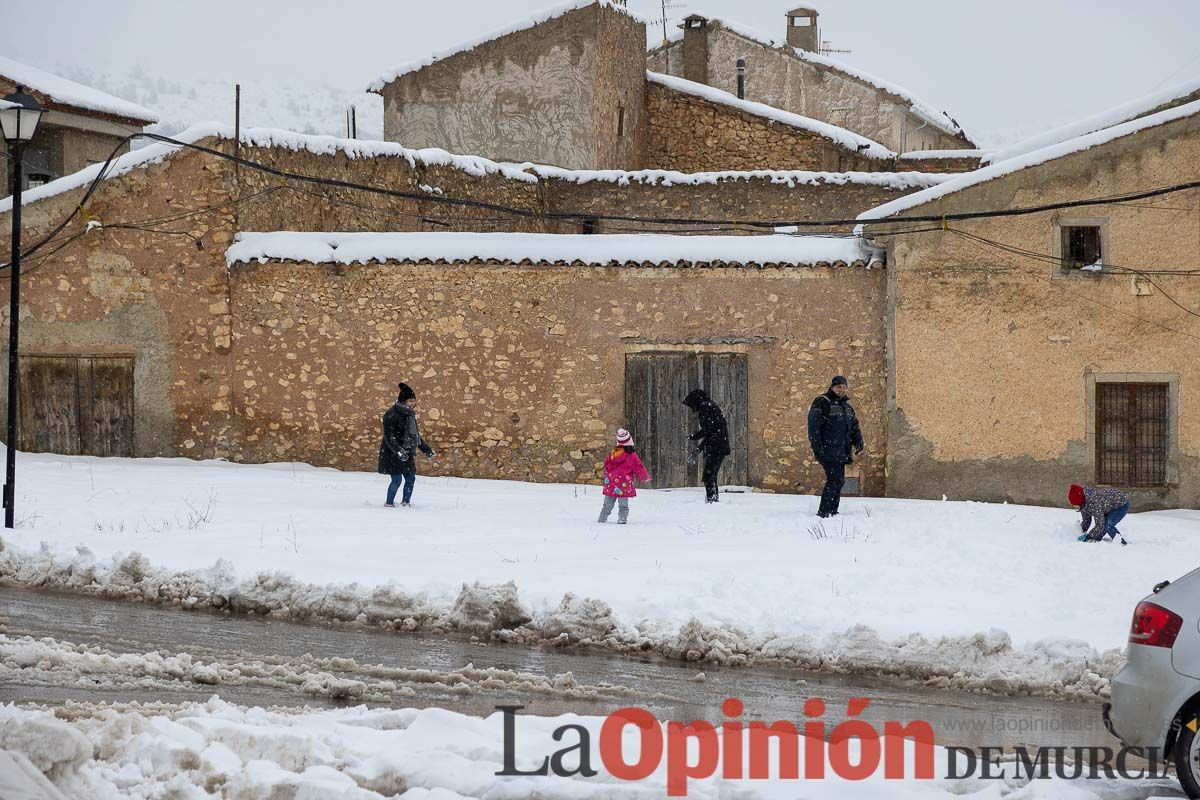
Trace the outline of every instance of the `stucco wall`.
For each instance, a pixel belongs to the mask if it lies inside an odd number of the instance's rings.
[[[435,147],[507,161],[529,161],[579,169],[636,169],[642,166],[644,147],[644,24],[629,15],[602,5],[591,5],[454,55],[418,71],[404,75],[383,88],[385,139],[413,147]]]
[[[647,168],[684,171],[779,169],[836,171],[890,169],[890,163],[868,160],[850,149],[839,147],[824,137],[648,81],[646,95],[647,123]]]
[[[1192,276],[1153,275],[1160,288],[1135,296],[1130,274],[1063,274],[1058,265],[1014,255],[941,231],[889,237],[894,400],[889,423],[889,492],[896,495],[1064,504],[1066,485],[1097,480],[1088,463],[1089,432],[1088,377],[1142,372],[1175,377],[1179,391],[1175,417],[1177,482],[1164,490],[1134,492],[1137,508],[1200,505],[1200,364],[1195,356],[1200,330],[1196,317],[1174,305],[1164,291],[1188,309],[1200,311],[1200,286]],[[1155,188],[1200,178],[1200,119],[1192,117],[982,184],[911,212],[927,214],[1020,207]],[[1055,219],[1104,218],[1108,227],[1106,264],[1144,270],[1183,270],[1194,267],[1200,243],[1195,211],[1200,193],[1190,190],[1143,202],[952,223],[953,228],[1048,255],[1055,253]]]
[[[439,453],[433,473],[548,481],[596,481],[614,429],[624,423],[624,354],[653,347],[712,349],[748,353],[750,372],[749,473],[753,484],[778,491],[814,491],[823,479],[808,448],[805,419],[808,405],[837,372],[849,375],[866,437],[877,455],[883,450],[883,271],[859,268],[707,269],[542,267],[475,264],[418,265],[398,263],[336,267],[281,263],[234,266],[235,411],[244,424],[238,458],[248,461],[299,460],[354,469],[373,469],[378,452],[379,416],[392,400],[397,380],[406,380],[417,390],[425,437]],[[868,461],[864,491],[882,493],[882,459]]]
[[[901,99],[845,74],[800,59],[779,48],[774,48],[739,35],[721,25],[718,20],[710,20],[707,27],[706,84],[736,94],[738,58],[746,59],[746,98],[843,127],[872,139],[898,152],[927,149],[951,149],[973,147],[970,143],[929,126],[921,127],[924,121],[911,112]],[[670,70],[669,74],[685,77],[684,43],[680,41],[654,51],[648,57],[648,68],[657,71]]]

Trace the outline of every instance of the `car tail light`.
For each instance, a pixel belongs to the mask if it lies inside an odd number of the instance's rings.
[[[1168,648],[1172,647],[1182,626],[1182,617],[1156,604],[1142,601],[1135,609],[1128,642],[1142,645]]]

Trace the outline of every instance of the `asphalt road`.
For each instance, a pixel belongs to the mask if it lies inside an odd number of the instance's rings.
[[[207,661],[242,661],[259,658],[286,666],[302,656],[354,659],[358,666],[346,669],[346,678],[358,677],[372,665],[446,673],[471,664],[550,678],[567,673],[590,691],[530,691],[518,681],[483,681],[468,691],[436,680],[414,684],[413,690],[389,705],[413,707],[439,706],[466,713],[487,715],[499,704],[522,704],[526,713],[553,715],[564,713],[603,714],[630,704],[648,708],[661,719],[722,721],[721,703],[731,696],[743,700],[747,719],[802,721],[804,700],[817,696],[827,703],[827,731],[845,717],[848,698],[866,697],[872,700],[863,718],[879,727],[885,721],[926,720],[935,728],[938,744],[968,746],[1112,746],[1117,743],[1102,728],[1099,705],[962,693],[881,680],[801,673],[793,670],[697,665],[654,657],[636,658],[578,650],[478,642],[461,638],[329,627],[152,606],[26,589],[0,588],[0,614],[10,636],[51,637],[59,641],[99,646],[114,653],[188,653]],[[0,702],[60,704],[64,702],[205,701],[214,694],[240,705],[329,707],[338,701],[302,694],[293,687],[234,683],[211,686],[181,680],[168,686],[112,686],[86,680],[53,682],[32,668],[15,670],[0,686]]]

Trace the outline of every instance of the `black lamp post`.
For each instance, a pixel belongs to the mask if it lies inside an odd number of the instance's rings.
[[[32,95],[26,93],[23,86],[17,86],[16,91],[0,101],[0,126],[11,157],[12,193],[12,227],[10,281],[10,322],[9,343],[8,408],[6,447],[6,469],[3,496],[6,528],[14,528],[15,477],[17,438],[19,301],[21,212],[23,175],[22,162],[24,145],[32,139],[42,112],[42,107]]]

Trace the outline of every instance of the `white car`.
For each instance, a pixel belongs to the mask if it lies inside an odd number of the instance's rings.
[[[1127,661],[1113,679],[1111,702],[1104,705],[1104,722],[1110,732],[1128,746],[1143,748],[1156,747],[1175,764],[1178,777],[1189,798],[1200,798],[1200,663],[1200,568],[1173,582],[1165,581],[1154,587],[1154,593],[1143,599],[1135,609],[1127,650]]]

